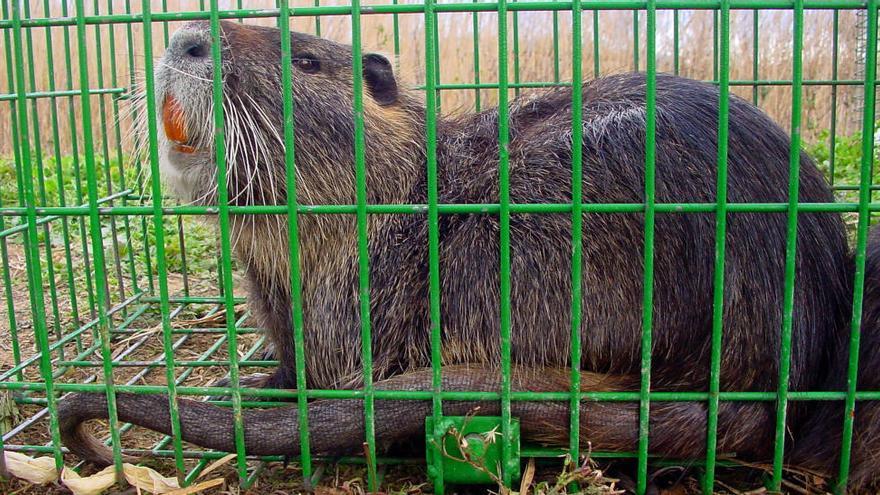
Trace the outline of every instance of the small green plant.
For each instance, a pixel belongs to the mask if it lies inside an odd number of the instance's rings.
[[[836,201],[858,202],[858,187],[860,179],[862,152],[862,138],[860,133],[841,136],[836,136],[833,143],[834,161],[832,169],[832,151],[830,131],[824,130],[819,132],[816,142],[806,146],[806,151],[816,162],[818,166],[834,186],[839,186],[843,189],[837,189]],[[880,129],[874,133],[873,139],[874,161],[880,157]],[[880,184],[880,171],[872,168],[872,184]]]
[[[152,217],[102,215],[100,219],[102,243],[108,263],[107,282],[112,287],[118,284],[118,273],[109,266],[117,261],[122,265],[123,278],[131,278],[131,265],[141,281],[150,276],[158,276],[156,240],[156,227]],[[216,235],[213,227],[202,218],[191,216],[165,216],[162,223],[167,273],[185,273],[194,278],[206,278],[217,272]],[[57,160],[52,156],[42,156],[35,162],[33,186],[38,207],[75,206],[88,204],[88,187],[83,158],[69,155]],[[38,227],[38,240],[41,245],[41,266],[45,285],[50,261],[56,278],[65,272],[65,246],[70,248],[73,262],[82,264],[90,247],[90,229],[88,217],[70,216],[63,218],[56,218]],[[101,156],[95,156],[95,168],[98,172],[96,181],[98,197],[103,198],[122,191],[124,186],[130,193],[113,201],[111,206],[140,205],[137,167],[128,165],[121,168],[116,160],[105,162]],[[16,207],[22,205],[19,175],[13,157],[0,158],[0,201],[4,207]],[[77,290],[87,290],[85,270],[74,270]],[[22,221],[22,217],[5,217],[4,228],[14,227]],[[23,245],[25,235],[13,234],[6,238],[8,243]],[[112,203],[101,203],[102,208]]]
[[[835,188],[835,202],[856,203],[859,199],[859,188],[861,176],[862,152],[862,137],[860,133],[834,137],[832,144],[830,130],[822,130],[818,136],[818,140],[814,143],[807,145],[805,151],[816,161],[817,165]],[[880,184],[880,172],[872,165],[880,156],[880,130],[876,125],[873,137],[873,151],[871,175],[871,185]],[[849,238],[853,242],[856,235],[858,216],[855,212],[843,213],[843,218],[846,225]],[[877,192],[872,190],[869,197],[872,202],[876,200]],[[875,224],[877,216],[873,214],[869,220],[871,225]],[[832,145],[834,153],[832,157]]]

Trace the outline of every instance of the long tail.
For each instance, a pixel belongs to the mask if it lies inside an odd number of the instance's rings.
[[[790,461],[794,465],[813,469],[832,477],[838,476],[843,446],[843,431],[845,411],[844,401],[813,403],[811,413],[804,425],[797,434]],[[880,390],[880,229],[874,228],[870,234],[868,241],[860,337],[857,390]],[[848,493],[877,493],[880,486],[880,401],[857,401],[853,415],[853,430],[847,487]],[[838,334],[830,355],[831,361],[823,388],[832,391],[846,391],[849,362],[850,338],[850,326],[848,325]]]
[[[672,458],[685,458],[703,455],[705,449],[707,408],[701,402],[656,402],[651,405],[649,443],[651,452]],[[364,437],[363,400],[334,399],[310,401],[308,408],[310,447],[314,454],[338,454],[360,450]],[[582,401],[580,413],[581,441],[596,450],[634,451],[638,443],[638,403]],[[719,414],[718,447],[720,452],[756,453],[772,444],[772,412],[766,404],[722,403]],[[297,407],[289,407],[243,411],[246,452],[256,455],[297,455],[300,448]],[[87,393],[74,395],[58,403],[62,440],[70,451],[87,460],[104,465],[112,462],[111,451],[82,428],[87,420],[107,418],[107,405],[105,395]],[[178,401],[182,440],[204,447],[225,451],[235,451],[232,410],[193,400],[182,399]],[[569,402],[513,401],[512,416],[519,418],[522,437],[526,441],[555,446],[567,446],[569,427]],[[377,443],[387,445],[416,438],[423,432],[425,418],[431,414],[430,400],[395,400],[375,401],[375,432]],[[116,394],[119,420],[171,435],[171,425],[167,395]],[[500,374],[497,370],[452,365],[443,369],[443,390],[490,392],[501,390]],[[516,391],[567,391],[570,376],[567,370],[535,370],[514,368],[511,387]],[[381,390],[431,390],[431,372],[424,370],[403,374],[374,384]],[[445,415],[500,415],[499,401],[447,401],[443,402]],[[633,377],[614,377],[582,372],[582,390],[632,390]]]

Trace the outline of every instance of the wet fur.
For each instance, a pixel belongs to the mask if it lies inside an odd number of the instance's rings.
[[[583,215],[582,369],[585,383],[621,391],[637,389],[642,325],[644,218],[642,213],[587,213]],[[708,384],[714,264],[715,214],[707,213],[657,213],[655,239],[652,389],[672,391],[706,391]],[[721,390],[774,391],[777,387],[783,308],[786,213],[729,213],[725,273]],[[418,214],[370,215],[368,228],[373,369],[378,388],[429,389],[430,338],[427,216]],[[495,390],[500,353],[499,218],[493,214],[440,215],[440,249],[442,353],[448,388],[475,386]],[[571,217],[563,213],[511,215],[511,351],[520,372],[513,380],[521,389],[568,390],[567,373],[558,380],[537,380],[536,375],[570,367]],[[286,198],[281,108],[278,30],[224,22],[224,87],[230,178],[227,191],[234,204],[283,204]],[[358,291],[357,230],[354,215],[303,215],[299,216],[306,373],[309,388],[356,388],[362,385]],[[293,32],[293,55],[306,52],[322,60],[322,73],[294,73],[295,136],[298,201],[309,204],[351,204],[355,203],[351,47]],[[836,386],[822,381],[823,370],[840,366],[850,314],[852,266],[840,217],[833,213],[801,213],[798,218],[791,371],[792,391]],[[644,203],[645,75],[624,73],[583,84],[583,195],[586,203]],[[657,76],[656,200],[660,203],[715,203],[718,89],[666,74]],[[510,194],[512,203],[571,203],[571,89],[560,88],[518,98],[510,102]],[[424,106],[403,88],[390,105],[377,97],[368,81],[364,109],[368,202],[374,204],[426,204]],[[236,257],[247,265],[251,307],[281,363],[275,374],[259,381],[262,386],[295,388],[286,218],[269,216],[233,217]],[[498,203],[497,108],[439,121],[437,127],[438,190],[441,203]],[[733,96],[730,105],[728,200],[732,202],[787,202],[789,139],[763,112]],[[719,449],[751,459],[765,459],[772,453],[775,403],[722,402],[719,419]],[[704,403],[659,403],[652,405],[651,451],[673,457],[695,456],[705,451]],[[638,415],[634,404],[584,404],[583,435],[598,448],[633,449]],[[181,103],[186,109],[210,103],[209,65],[186,77],[166,66],[181,63],[167,55],[158,90],[187,95]],[[567,405],[548,405],[560,410],[521,418],[533,441],[563,445],[567,438]],[[191,183],[180,190],[192,200],[208,204],[216,200],[210,152],[191,168]],[[801,155],[800,202],[832,202],[831,191],[810,159]],[[794,432],[812,432],[805,424],[843,424],[831,411],[807,419],[809,404],[791,402],[787,427]],[[202,147],[210,151],[213,132],[210,112],[191,114]],[[67,432],[89,417],[101,417],[100,401],[87,413],[65,400]],[[294,412],[254,413],[252,431],[273,424],[288,425]],[[404,411],[419,419],[422,404],[388,402],[388,419],[398,426]],[[871,481],[873,461],[864,448],[855,464],[856,488]],[[335,431],[341,451],[361,438],[355,422],[345,438]],[[227,412],[212,407],[217,422],[206,422],[221,435]],[[800,461],[831,472],[830,462],[815,455]],[[327,407],[342,415],[328,400],[309,405],[319,419]],[[287,453],[299,447],[284,440],[268,450]],[[880,285],[880,274],[868,279],[869,293]],[[344,413],[358,419],[359,404],[351,404]],[[873,434],[866,434],[865,445],[877,445]],[[151,407],[168,408],[158,396]],[[161,430],[160,418],[146,425]],[[867,348],[880,345],[868,336]],[[203,22],[188,29],[207,29]]]

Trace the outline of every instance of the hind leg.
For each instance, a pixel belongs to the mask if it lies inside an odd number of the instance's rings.
[[[296,389],[295,367],[293,353],[282,347],[281,351],[268,339],[255,355],[255,359],[264,361],[279,360],[278,366],[270,373],[256,373],[239,375],[239,388]],[[229,375],[210,383],[214,387],[228,387],[232,385]],[[241,397],[246,397],[250,400],[275,400],[264,397],[257,397],[244,393]],[[229,400],[229,396],[224,395],[209,396],[208,400]]]
[[[239,388],[274,388],[268,386],[273,375],[264,373],[254,373],[239,378]],[[228,375],[213,382],[208,386],[215,387],[231,387],[231,380]],[[230,396],[226,395],[213,395],[208,397],[208,401],[219,401],[230,400]],[[242,398],[246,397],[250,400],[260,400],[260,399],[243,393]]]
[[[239,377],[239,387],[259,389],[265,388],[272,389],[290,389],[296,387],[295,379],[285,372],[285,366],[280,366],[271,373],[255,373],[244,375]],[[231,387],[231,377],[228,375],[211,383],[210,386],[215,387]],[[275,400],[265,397],[256,397],[245,392],[241,395],[249,400]],[[229,400],[229,396],[225,395],[208,396],[208,400]],[[260,360],[268,360],[273,359],[271,349],[265,351]]]

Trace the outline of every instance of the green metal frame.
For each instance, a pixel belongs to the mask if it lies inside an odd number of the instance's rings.
[[[18,403],[39,406],[40,411],[0,438],[0,448],[50,454],[62,467],[56,404],[59,396],[74,391],[103,392],[108,398],[110,437],[116,468],[122,465],[121,435],[130,428],[116,418],[115,393],[168,393],[173,433],[145,452],[173,458],[177,474],[188,483],[222,453],[185,450],[181,442],[177,398],[184,395],[229,394],[234,416],[237,469],[243,485],[250,485],[262,469],[248,464],[243,439],[242,408],[273,406],[285,399],[298,399],[302,453],[298,458],[306,484],[317,482],[321,472],[309,447],[307,399],[348,398],[365,401],[367,456],[341,460],[367,464],[369,489],[379,489],[383,465],[413,460],[376,457],[374,403],[382,399],[432,400],[431,425],[443,425],[442,400],[500,400],[502,415],[494,420],[505,439],[512,439],[517,428],[511,413],[512,401],[566,400],[570,405],[570,440],[567,449],[520,448],[514,441],[500,443],[501,479],[508,485],[519,475],[519,456],[579,456],[579,403],[587,400],[639,402],[639,440],[637,453],[591,453],[596,457],[635,457],[638,461],[637,493],[647,490],[649,454],[648,419],[652,401],[700,401],[708,404],[707,455],[694,463],[703,469],[703,490],[710,494],[716,482],[718,409],[721,401],[765,401],[777,404],[775,450],[770,490],[779,490],[782,482],[787,402],[841,400],[846,410],[837,491],[843,493],[848,475],[856,401],[880,399],[880,391],[859,391],[856,384],[867,235],[870,215],[880,208],[871,198],[875,107],[878,0],[541,0],[398,3],[364,6],[357,0],[348,5],[292,7],[280,1],[276,9],[220,9],[217,0],[202,1],[198,12],[152,12],[153,1],[143,0],[138,14],[126,0],[123,12],[114,12],[121,2],[95,0],[88,12],[84,0],[77,0],[71,13],[65,1],[54,14],[46,0],[41,13],[31,13],[28,1],[2,0],[0,26],[9,92],[0,98],[10,109],[17,192],[15,204],[0,204],[0,265],[15,366],[0,373],[0,390],[16,391]],[[152,26],[161,22],[164,44],[169,40],[169,21],[209,19],[213,38],[218,39],[220,19],[275,18],[282,32],[282,79],[288,189],[286,206],[230,206],[223,187],[216,207],[165,205],[159,180]],[[573,369],[569,392],[513,392],[510,379],[510,217],[519,213],[572,215],[571,363],[581,362],[582,218],[584,213],[645,213],[644,289],[640,390],[633,392],[580,392],[580,374]],[[515,204],[509,196],[508,99],[510,90],[571,85],[561,79],[559,13],[571,12],[572,72],[575,88],[583,81],[583,12],[590,12],[593,76],[600,75],[599,16],[606,10],[632,11],[633,66],[647,71],[647,113],[644,204],[584,204],[581,153],[574,152],[571,166],[572,202],[556,204]],[[290,263],[297,390],[247,390],[251,396],[276,400],[262,403],[242,399],[239,369],[277,364],[252,358],[263,344],[262,338],[240,354],[238,337],[257,331],[248,325],[248,314],[236,315],[229,219],[230,214],[287,215],[291,260],[298,260],[298,216],[344,214],[357,216],[361,326],[364,388],[354,391],[307,389],[299,263]],[[427,204],[380,205],[367,203],[361,62],[361,16],[393,15],[394,53],[400,54],[400,15],[424,16]],[[315,17],[315,33],[321,35],[321,17],[350,16],[352,26],[357,203],[349,205],[305,205],[297,202],[290,38],[291,17]],[[654,195],[657,11],[673,12],[674,73],[679,72],[681,10],[708,10],[714,13],[713,81],[719,88],[717,203],[658,203]],[[729,212],[786,212],[788,216],[779,387],[776,392],[720,391],[726,225]],[[654,230],[656,214],[714,212],[716,225],[714,295],[709,388],[707,392],[656,392],[651,390]],[[500,220],[502,387],[497,393],[442,391],[439,246],[439,215],[465,213],[499,216]],[[820,211],[857,213],[855,288],[847,387],[846,391],[789,391],[795,248],[798,213]],[[428,221],[432,388],[423,392],[375,390],[372,383],[367,232],[369,215],[426,214]],[[791,87],[792,102],[788,203],[729,203],[727,197],[728,98],[732,87],[752,87],[752,99],[757,105],[760,87]],[[438,195],[436,132],[443,91],[472,90],[479,110],[485,90],[497,92],[500,198],[493,204],[440,204]],[[831,87],[831,179],[835,190],[858,191],[858,201],[829,204],[797,202],[802,94],[805,86]],[[135,79],[135,46],[143,46],[148,131],[147,158],[130,166],[151,171],[149,182],[126,180],[119,108]],[[204,215],[219,217],[217,296],[189,295],[183,218]],[[864,93],[860,179],[858,184],[834,183],[838,88],[859,86]],[[471,13],[473,21],[473,83],[441,83],[438,17],[451,12]],[[775,8],[793,13],[793,61],[790,80],[760,79],[758,41],[760,12]],[[523,81],[520,74],[519,12],[552,12],[554,63],[552,81]],[[809,9],[833,9],[832,77],[828,80],[805,80],[802,57],[804,12]],[[852,10],[867,11],[865,78],[838,80],[839,13]],[[730,79],[730,17],[733,10],[751,11],[754,20],[752,79]],[[498,81],[481,80],[479,13],[497,14]],[[149,362],[125,359],[146,342],[134,325],[148,313],[159,316],[164,357]],[[184,295],[170,295],[165,245],[165,225],[169,218],[176,222],[184,274]],[[218,179],[223,184],[226,176],[219,43],[212,44]],[[14,240],[24,246],[30,308],[19,308],[13,296],[9,243]],[[174,328],[172,321],[195,304],[225,316],[225,328]],[[63,182],[61,135],[70,132],[74,192],[49,199],[45,181]],[[197,367],[228,366],[230,387],[192,387],[183,384]],[[15,443],[17,434],[47,416],[51,442],[45,445]],[[215,342],[196,359],[182,360],[174,352],[195,335],[210,335]],[[148,233],[151,220],[156,244],[141,246],[147,263],[143,274],[135,265],[132,232]],[[20,343],[22,314],[29,311],[37,351],[25,359]],[[117,80],[117,26],[123,26],[130,81]],[[33,38],[42,30],[51,48],[62,34],[63,57],[49,49],[44,61],[34,57]],[[437,454],[428,461],[435,488],[442,493],[449,463]],[[64,240],[62,270],[56,274],[50,229],[60,229]],[[161,367],[169,386],[135,385],[136,380]],[[572,112],[572,147],[577,151],[583,144],[581,112]],[[95,375],[79,384],[60,379],[71,369],[87,369]],[[71,304],[71,325],[62,325],[60,302],[64,289]],[[133,338],[130,350],[114,356],[110,348],[114,338]],[[135,377],[122,384],[113,374],[121,368],[139,368]],[[104,81],[101,55],[107,40],[111,78]],[[50,76],[45,88],[36,83],[35,69],[44,64]],[[49,118],[52,145],[43,145],[40,121]],[[55,80],[56,57],[63,60],[66,78],[60,86]],[[572,91],[572,108],[582,107],[582,92]],[[75,291],[77,274],[84,276],[85,293]],[[37,101],[49,100],[49,113],[38,111]],[[25,371],[38,368],[40,379],[26,379]],[[102,221],[107,224],[113,241],[107,247]],[[96,77],[89,72],[89,61],[99,64]],[[74,231],[83,243],[71,246]],[[229,358],[214,356],[225,347]],[[142,26],[140,40],[132,27]]]

